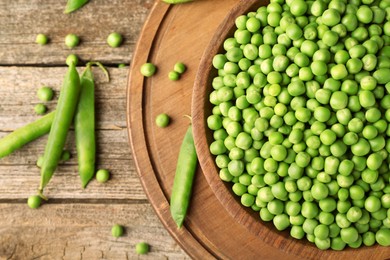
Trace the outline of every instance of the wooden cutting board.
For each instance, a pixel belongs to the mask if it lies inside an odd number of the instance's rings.
[[[324,259],[339,259],[348,256],[343,251],[324,254],[310,243],[301,241],[310,248],[303,253],[293,239],[288,238],[288,233],[281,233],[280,239],[273,240],[268,237],[269,232],[275,232],[272,225],[267,225],[262,232],[257,233],[253,232],[225,210],[210,188],[199,166],[196,175],[190,208],[183,228],[178,229],[171,218],[169,210],[169,201],[180,145],[190,121],[183,115],[190,115],[193,86],[200,60],[217,29],[231,9],[246,0],[198,0],[191,3],[173,6],[157,1],[151,12],[142,32],[135,52],[129,77],[127,96],[127,116],[130,142],[138,172],[145,191],[158,216],[169,232],[189,255],[196,259],[314,259],[320,257]],[[178,60],[184,62],[188,68],[179,81],[169,81],[168,74]],[[150,78],[144,78],[139,71],[140,66],[148,61],[158,66],[157,74]],[[171,116],[172,121],[169,127],[163,129],[155,126],[155,117],[161,113],[166,113]]]

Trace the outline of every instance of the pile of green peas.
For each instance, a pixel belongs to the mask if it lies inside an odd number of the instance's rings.
[[[213,80],[209,100],[213,107],[212,113],[207,119],[207,125],[213,132],[214,141],[209,146],[219,170],[219,176],[223,181],[232,183],[232,191],[240,197],[242,205],[258,212],[262,221],[272,221],[277,230],[289,229],[291,236],[297,239],[305,238],[321,249],[343,250],[346,246],[357,248],[363,245],[371,246],[377,243],[383,246],[390,246],[390,175],[389,171],[390,155],[390,82],[390,2],[369,0],[318,0],[314,1],[294,0],[271,0],[267,6],[262,6],[256,11],[237,17],[235,21],[236,29],[234,35],[223,42],[224,51],[213,58],[213,66],[219,73]]]

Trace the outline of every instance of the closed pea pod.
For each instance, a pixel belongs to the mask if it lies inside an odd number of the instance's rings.
[[[50,180],[60,160],[65,143],[68,131],[73,119],[79,97],[80,89],[80,80],[79,75],[73,62],[69,67],[68,71],[65,76],[59,98],[56,111],[51,128],[47,143],[45,148],[44,159],[41,171],[41,180],[39,188],[39,194],[43,197],[43,190]]]
[[[79,9],[83,6],[88,3],[89,0],[68,0],[64,13],[70,13],[75,11]]]
[[[108,74],[104,67],[99,63],[95,62],[87,63],[87,66],[80,79],[81,89],[80,96],[75,115],[74,123],[76,142],[78,161],[78,169],[81,180],[82,186],[84,189],[93,176],[95,171],[95,155],[96,151],[95,128],[95,88],[94,79],[91,67],[94,64],[98,65],[106,74],[108,79]]]
[[[192,130],[192,126],[189,126],[187,130],[180,148],[174,180],[170,202],[170,209],[171,215],[178,227],[180,228],[182,225],[186,216],[190,200],[192,189],[193,181],[197,166],[197,156],[194,143]]]
[[[55,115],[55,111],[54,111],[33,122],[14,131],[1,139],[0,140],[0,159],[10,154],[23,146],[28,143],[48,133],[49,132]]]

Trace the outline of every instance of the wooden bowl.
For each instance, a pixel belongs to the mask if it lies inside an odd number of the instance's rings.
[[[362,247],[357,249],[347,248],[340,252],[332,250],[319,250],[314,244],[309,242],[305,239],[299,240],[292,238],[289,234],[289,229],[282,232],[276,230],[271,222],[262,222],[258,213],[241,205],[239,197],[234,194],[231,189],[232,184],[224,182],[219,178],[219,170],[215,163],[215,157],[209,152],[209,145],[213,140],[212,131],[208,129],[206,121],[208,116],[211,115],[212,106],[209,101],[209,95],[212,90],[212,80],[217,74],[217,70],[213,68],[212,63],[213,57],[217,54],[223,52],[223,43],[226,38],[232,37],[235,30],[235,18],[250,11],[254,11],[262,5],[266,5],[267,1],[249,0],[240,0],[237,4],[227,15],[207,47],[202,58],[195,81],[192,102],[193,133],[200,164],[207,181],[217,198],[234,219],[270,245],[274,246],[276,250],[283,250],[287,256],[296,255],[306,258],[329,259],[338,259],[342,258],[351,259],[386,259],[390,258],[390,249],[376,245],[369,247]]]

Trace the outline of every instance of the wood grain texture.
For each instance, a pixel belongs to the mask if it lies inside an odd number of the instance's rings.
[[[46,65],[63,65],[67,56],[71,53],[77,54],[82,60],[87,61],[93,59],[108,64],[129,63],[131,59],[138,36],[144,21],[154,1],[150,0],[92,0],[84,7],[76,12],[69,14],[63,14],[66,1],[50,0],[33,0],[29,1],[18,0],[16,1],[0,1],[0,64]],[[124,38],[124,44],[119,48],[110,48],[106,43],[107,36],[114,31],[121,33]],[[70,51],[64,44],[64,38],[68,33],[73,33],[79,36],[82,44]],[[46,34],[50,40],[49,44],[42,46],[35,44],[35,36],[40,33]]]
[[[126,85],[127,69],[108,69],[112,80],[107,81],[99,69],[94,68],[94,74],[96,78],[96,88],[97,142],[98,147],[97,160],[97,168],[105,168],[111,170],[112,178],[106,185],[102,185],[93,180],[85,191],[81,188],[77,168],[77,163],[74,134],[73,129],[69,134],[66,146],[74,156],[57,170],[47,189],[48,196],[52,198],[95,199],[146,199],[133,165],[132,157],[127,140],[127,134],[125,122],[125,103],[124,90]],[[53,87],[57,98],[66,68],[0,67],[0,94],[3,98],[0,104],[0,137],[21,126],[38,118],[33,111],[34,105],[41,102],[36,96],[37,89],[42,85],[47,85]],[[38,155],[43,154],[48,136],[44,136],[0,161],[0,172],[4,172],[0,181],[0,199],[25,199],[35,191],[39,182],[39,168],[35,166]],[[50,109],[55,109],[56,99],[48,103]]]
[[[23,204],[0,204],[0,259],[67,259],[71,260],[86,259],[138,259],[134,246],[139,242],[145,241],[151,245],[151,252],[147,255],[143,256],[142,259],[188,259],[159,222],[150,205],[141,203],[111,204],[88,204],[82,203],[72,204],[50,204],[44,205],[38,210],[31,210]],[[126,227],[124,236],[117,238],[111,236],[111,227],[115,222]]]
[[[105,185],[92,180],[86,190],[81,189],[78,173],[73,129],[69,134],[66,146],[71,152],[73,156],[70,161],[60,165],[46,191],[50,200],[38,210],[30,210],[26,204],[26,197],[35,193],[39,183],[39,170],[35,165],[38,155],[43,153],[47,137],[43,137],[31,143],[9,156],[0,160],[0,259],[139,259],[133,250],[136,242],[145,241],[151,245],[151,253],[141,259],[188,259],[187,255],[171,237],[155,214],[147,200],[137,175],[128,141],[126,121],[126,90],[129,67],[122,69],[115,68],[118,63],[131,63],[136,42],[145,20],[155,0],[91,0],[89,4],[73,14],[67,15],[62,13],[67,0],[17,0],[15,1],[0,1],[0,138],[15,129],[38,118],[33,111],[34,105],[40,102],[36,96],[37,89],[42,85],[51,86],[55,91],[55,99],[47,104],[50,110],[54,109],[66,69],[65,58],[71,53],[76,53],[81,59],[83,64],[89,60],[99,60],[109,67],[111,79],[108,83],[99,69],[94,69],[96,81],[97,135],[98,146],[97,167],[109,169],[113,175]],[[106,43],[107,35],[113,31],[119,31],[125,38],[124,44],[119,48],[110,48]],[[80,36],[82,43],[71,51],[64,46],[64,36],[69,33],[74,33]],[[111,226],[115,223],[119,223],[128,228],[125,236],[118,239],[111,237]],[[34,43],[37,33],[45,33],[50,37],[50,43],[43,47]]]

